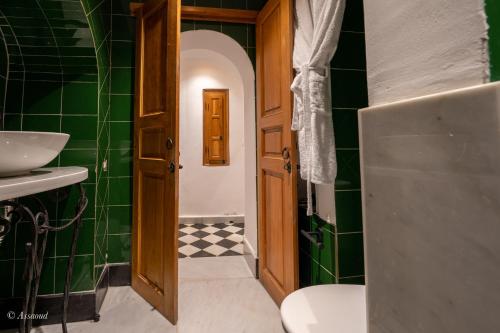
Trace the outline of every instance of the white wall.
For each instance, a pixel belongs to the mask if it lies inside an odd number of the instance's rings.
[[[180,162],[184,167],[180,174],[180,216],[203,216],[244,215],[245,188],[244,183],[244,100],[242,80],[234,65],[224,57],[214,52],[206,50],[201,51],[193,50],[182,53],[181,58],[180,136]],[[202,157],[203,147],[203,89],[229,89],[229,126],[230,166],[209,167],[203,165]]]
[[[394,0],[364,0],[367,58],[367,71],[370,106],[449,90],[489,82],[489,65],[486,16],[484,10],[484,0],[414,0],[410,1]]]

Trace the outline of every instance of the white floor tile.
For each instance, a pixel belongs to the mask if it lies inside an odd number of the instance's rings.
[[[129,287],[110,288],[101,311],[101,319],[98,323],[90,322],[69,323],[68,327],[70,333],[167,333],[175,332],[182,333],[283,333],[279,312],[278,308],[258,281],[252,277],[241,256],[229,257],[193,258],[179,260],[180,281],[179,286],[179,320],[177,326],[172,325]],[[61,333],[61,325],[51,325],[38,328],[32,332],[40,333]]]
[[[179,240],[185,243],[189,244],[193,242],[194,242],[200,238],[198,238],[193,236],[188,234],[189,235],[185,235],[179,238]]]

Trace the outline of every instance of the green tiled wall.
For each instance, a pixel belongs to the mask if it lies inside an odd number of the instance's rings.
[[[338,168],[338,174],[335,186],[336,227],[327,224],[318,217],[308,218],[303,208],[299,209],[299,219],[301,228],[307,230],[316,230],[318,226],[322,226],[325,247],[320,251],[303,236],[299,238],[300,252],[300,278],[302,286],[331,283],[364,283],[363,238],[362,226],[358,130],[357,113],[358,109],[368,106],[367,93],[363,6],[362,0],[348,0],[337,52],[331,64],[333,114]]]
[[[107,251],[107,201],[109,196],[107,174],[101,169],[102,161],[109,158],[109,145],[110,65],[110,1],[74,0],[1,0],[0,5],[0,28],[5,36],[9,57],[9,76],[4,114],[6,130],[31,130],[65,132],[71,135],[70,141],[57,159],[50,166],[63,166],[76,165],[89,167],[89,179],[84,182],[89,202],[79,240],[73,280],[72,291],[93,290],[100,275]],[[23,245],[29,234],[29,223],[19,223],[0,248],[0,263],[2,270],[0,277],[0,297],[20,296],[25,285],[20,277],[24,263]],[[47,247],[40,294],[62,293],[71,230],[50,235]],[[41,195],[44,201],[49,204],[49,214],[53,223],[60,223],[72,217],[78,194],[74,188],[58,204],[51,193]]]
[[[497,0],[486,0],[486,11],[488,19],[489,29],[489,38],[490,60],[491,77],[491,81],[500,81],[500,2]]]
[[[134,84],[135,64],[135,19],[130,16],[129,3],[133,1],[123,0],[112,0],[112,9],[111,63],[112,65],[111,88],[110,139],[110,162],[109,176],[110,192],[109,205],[108,263],[126,263],[130,261],[132,198],[132,171],[133,149],[132,141],[133,133]]]

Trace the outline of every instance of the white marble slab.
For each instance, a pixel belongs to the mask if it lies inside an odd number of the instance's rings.
[[[32,171],[30,174],[19,176],[3,178],[0,178],[0,200],[12,199],[25,196],[43,192],[63,187],[84,181],[88,178],[88,172],[87,168],[81,167],[61,167],[59,168],[43,168]]]
[[[500,84],[491,84],[365,109],[360,112],[360,122],[367,288],[369,332],[441,333],[500,332]]]

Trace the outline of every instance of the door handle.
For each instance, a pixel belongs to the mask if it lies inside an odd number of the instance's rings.
[[[172,160],[169,164],[169,171],[170,173],[174,173],[176,168],[176,166],[174,162]]]
[[[284,169],[290,174],[292,170],[291,162],[289,161],[287,161],[284,165]]]
[[[179,170],[183,169],[183,165],[181,164],[179,164]]]

